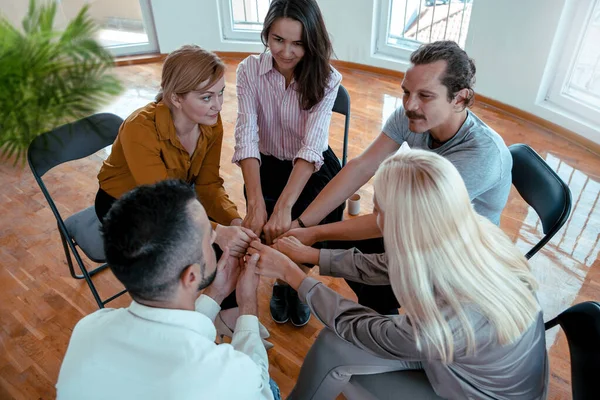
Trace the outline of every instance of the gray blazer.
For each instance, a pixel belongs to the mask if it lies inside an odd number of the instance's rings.
[[[548,365],[543,318],[541,310],[535,322],[513,343],[503,346],[497,343],[494,327],[478,312],[474,305],[465,308],[476,335],[476,355],[466,355],[466,339],[460,334],[458,319],[452,316],[450,310],[444,310],[455,337],[454,362],[447,365],[436,359],[428,359],[426,353],[417,347],[409,319],[404,315],[384,316],[345,298],[313,278],[305,278],[299,289],[299,297],[309,305],[314,315],[341,338],[380,357],[405,361],[420,361],[431,384],[438,395],[450,399],[545,399],[548,380]],[[385,254],[363,254],[355,249],[345,250],[321,250],[319,264],[322,275],[329,275],[374,285],[389,284]]]

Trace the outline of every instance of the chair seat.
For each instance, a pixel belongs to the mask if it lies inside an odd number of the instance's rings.
[[[100,229],[101,224],[97,217],[94,206],[91,206],[71,216],[65,220],[65,225],[70,235],[88,258],[95,262],[101,263],[105,262],[105,256],[102,237]]]

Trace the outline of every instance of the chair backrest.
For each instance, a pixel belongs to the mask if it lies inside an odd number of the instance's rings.
[[[332,111],[338,113],[348,116],[350,113],[350,97],[348,92],[343,85],[340,84],[335,102],[334,103]]]
[[[569,308],[552,320],[546,323],[547,330],[559,323],[565,333],[569,347],[571,363],[571,380],[573,399],[575,400],[599,398],[598,381],[598,375],[600,371],[600,303],[590,301],[577,304]]]
[[[347,161],[348,135],[349,136],[350,109],[350,97],[348,92],[341,83],[338,89],[337,96],[332,109],[333,112],[339,113],[345,116],[344,138],[343,145],[342,167],[346,165]]]
[[[512,182],[521,196],[536,212],[540,218],[545,236],[527,255],[527,259],[531,257],[557,233],[567,220],[571,211],[571,193],[568,186],[564,182],[532,148],[524,144],[514,144],[509,147],[513,160],[512,175]]]
[[[36,179],[40,178],[52,168],[65,162],[86,157],[113,143],[117,135],[123,120],[115,114],[101,113],[58,127],[35,138],[28,148],[27,156],[29,165]]]

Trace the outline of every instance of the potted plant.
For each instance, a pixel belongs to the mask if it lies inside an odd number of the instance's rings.
[[[0,161],[11,159],[16,163],[24,158],[28,146],[35,137],[58,126],[90,115],[123,89],[118,79],[110,73],[114,63],[112,55],[98,43],[94,37],[98,27],[88,14],[88,5],[84,6],[73,20],[61,31],[55,30],[54,23],[58,5],[54,1],[38,3],[34,0],[30,0],[28,11],[22,22],[22,30],[12,25],[5,16],[0,15],[0,90]]]

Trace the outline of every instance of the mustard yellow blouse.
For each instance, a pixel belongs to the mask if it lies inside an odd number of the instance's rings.
[[[111,196],[118,198],[128,191],[139,185],[150,184],[169,178],[181,179],[195,186],[197,196],[210,218],[220,224],[228,226],[233,219],[240,218],[236,206],[229,198],[223,186],[223,181],[219,174],[221,149],[223,136],[223,127],[220,114],[215,125],[211,126],[199,125],[201,131],[194,154],[190,156],[178,139],[169,108],[162,102],[153,102],[134,112],[125,120],[113,145],[111,154],[103,163],[98,176],[100,187]]]

